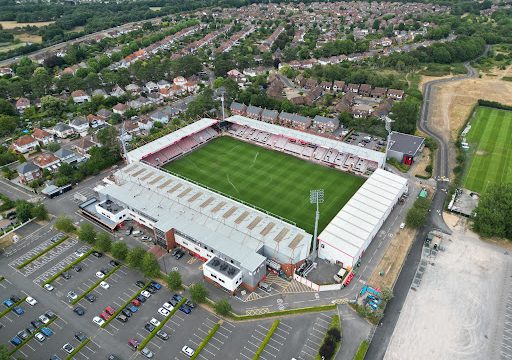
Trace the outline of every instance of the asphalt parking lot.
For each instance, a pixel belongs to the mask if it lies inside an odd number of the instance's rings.
[[[351,144],[360,146],[369,149],[379,151],[385,149],[386,143],[386,139],[359,132],[354,132],[345,138],[344,142]]]

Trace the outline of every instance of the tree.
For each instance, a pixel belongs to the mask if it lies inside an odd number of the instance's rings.
[[[6,345],[2,344],[0,344],[0,360],[6,360],[10,359],[9,350]]]
[[[134,268],[141,268],[144,256],[146,252],[143,248],[142,248],[138,246],[129,250],[126,260],[129,265]]]
[[[96,239],[95,246],[99,251],[104,252],[109,252],[111,249],[112,245],[112,241],[110,235],[105,232],[102,232],[98,234]]]
[[[494,184],[489,185],[480,198],[479,203],[475,211],[475,216],[473,228],[479,234],[486,237],[495,237],[506,238],[512,240],[512,221],[509,220],[512,218],[512,183],[498,185]]]
[[[10,102],[5,99],[1,99],[0,97],[0,114],[9,115],[9,116],[13,116],[17,115],[16,109]]]
[[[386,302],[392,299],[393,297],[393,293],[391,289],[389,288],[383,288],[381,294],[382,300],[386,301]]]
[[[16,117],[7,115],[0,114],[0,136],[6,136],[12,134],[16,129],[18,125],[18,120]]]
[[[196,283],[189,287],[190,294],[193,301],[197,303],[203,303],[206,299],[208,295],[208,292],[202,283]]]
[[[225,299],[221,299],[214,304],[214,309],[217,314],[221,315],[226,316],[230,314],[232,310],[230,303]]]
[[[324,341],[321,346],[319,350],[320,357],[321,355],[323,359],[332,359],[333,356],[335,351],[335,344],[331,341]],[[326,340],[328,339],[330,338],[326,338]]]
[[[49,218],[48,210],[46,208],[43,203],[38,203],[32,207],[31,214],[31,216],[36,218],[38,220],[48,220]]]
[[[74,232],[75,228],[75,227],[72,220],[71,219],[65,215],[58,215],[60,216],[56,219],[55,226],[58,230],[68,233]]]
[[[414,228],[418,228],[422,226],[425,222],[428,216],[428,210],[431,202],[427,199],[417,198],[413,205],[409,210],[406,216],[406,223],[409,227]]]
[[[144,255],[142,262],[142,270],[146,276],[151,277],[155,277],[159,275],[160,273],[160,266],[154,254],[150,252],[146,252]]]
[[[117,259],[123,261],[126,259],[129,250],[128,247],[125,242],[119,241],[117,241],[112,244],[111,249],[112,256]]]
[[[166,280],[168,285],[171,290],[177,290],[181,288],[182,284],[182,279],[180,273],[177,271],[171,271],[168,275]]]
[[[31,219],[32,217],[32,209],[33,205],[25,200],[17,200],[16,203],[16,211],[17,217],[21,222],[25,222]]]
[[[53,116],[57,116],[61,114],[64,110],[65,106],[64,102],[58,98],[57,98],[53,96],[49,95],[41,98],[41,106],[43,110],[44,111],[48,113],[48,115]]]
[[[89,244],[94,244],[96,241],[96,232],[92,224],[88,223],[89,222],[84,222],[80,227],[78,231],[78,236],[80,240],[85,242]]]

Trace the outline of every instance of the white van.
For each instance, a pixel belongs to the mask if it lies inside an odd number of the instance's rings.
[[[136,237],[142,234],[142,232],[138,230],[136,230],[132,232],[132,236]]]
[[[334,279],[336,283],[341,283],[341,282],[343,278],[347,272],[347,270],[343,268],[341,268],[338,272],[338,273],[334,275]]]

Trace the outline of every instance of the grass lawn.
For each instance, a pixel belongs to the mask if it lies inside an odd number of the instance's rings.
[[[512,182],[512,111],[508,111],[484,107],[478,107],[476,111],[475,117],[471,122],[472,127],[467,136],[467,140],[470,145],[470,161],[464,179],[464,187],[477,192],[483,192],[488,184]]]
[[[267,149],[228,137],[220,137],[188,155],[165,166],[167,170],[182,175],[199,183],[273,213],[296,223],[297,226],[313,234],[314,229],[315,207],[309,203],[309,189],[324,189],[325,201],[320,207],[319,232],[324,228],[364,182],[364,179],[323,166],[305,161],[289,155]]]

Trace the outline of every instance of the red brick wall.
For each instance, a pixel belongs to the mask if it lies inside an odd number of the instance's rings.
[[[167,242],[167,250],[170,250],[176,247],[176,242],[174,234],[174,229],[170,229],[172,230],[167,231],[165,235]]]

